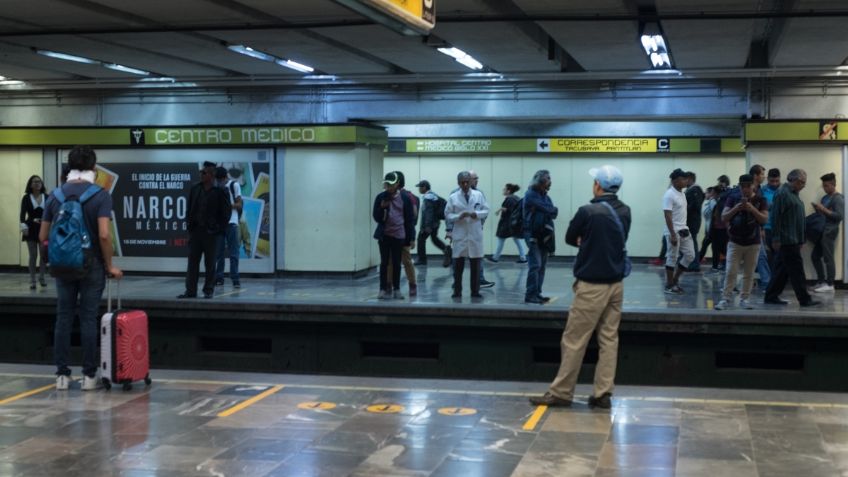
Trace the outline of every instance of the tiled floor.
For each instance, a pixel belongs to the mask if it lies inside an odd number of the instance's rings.
[[[53,391],[50,367],[30,365],[0,365],[0,475],[127,476],[640,476],[848,476],[848,395],[836,394],[678,388],[619,387],[611,411],[588,410],[583,397],[589,388],[578,386],[578,400],[571,409],[537,409],[527,403],[527,396],[545,391],[544,383],[476,382],[153,370],[153,387],[83,393],[76,384],[68,392]]]

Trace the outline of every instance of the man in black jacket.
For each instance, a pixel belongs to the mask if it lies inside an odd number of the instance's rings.
[[[630,208],[615,196],[623,181],[621,172],[613,166],[606,165],[589,171],[594,180],[593,189],[594,197],[589,204],[580,207],[571,221],[566,234],[566,243],[580,248],[574,266],[575,282],[573,286],[574,296],[561,342],[561,364],[557,375],[544,396],[529,398],[532,405],[571,406],[574,390],[588,342],[595,331],[600,349],[594,377],[594,393],[588,400],[588,406],[606,409],[611,408],[611,399],[617,362],[618,330],[622,310],[626,255],[625,245],[631,222]]]
[[[699,249],[698,237],[702,223],[702,206],[705,198],[705,194],[702,188],[696,183],[697,179],[696,174],[692,171],[686,171],[687,186],[685,194],[687,201],[687,225],[692,237],[694,249],[697,253]],[[700,270],[700,260],[695,260],[688,267],[690,271],[696,271]]]
[[[222,240],[225,229],[229,221],[232,210],[224,190],[216,186],[214,177],[215,163],[206,161],[200,171],[201,181],[190,189],[187,208],[188,212],[186,219],[188,223],[189,241],[189,252],[185,288],[185,292],[176,298],[196,298],[199,275],[199,267],[201,256],[203,256],[205,269],[205,279],[203,287],[204,298],[208,299],[213,297],[215,283],[216,255],[219,240]]]

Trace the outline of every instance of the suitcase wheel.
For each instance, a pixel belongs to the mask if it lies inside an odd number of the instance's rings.
[[[152,380],[149,375],[145,375],[144,382],[146,386],[150,386],[152,384]]]
[[[132,388],[132,383],[130,382],[127,382],[123,383],[122,389],[125,391],[130,391]]]
[[[112,386],[111,381],[107,378],[102,378],[101,381],[103,386],[106,391],[110,390]]]

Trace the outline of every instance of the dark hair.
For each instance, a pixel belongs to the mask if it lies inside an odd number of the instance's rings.
[[[219,166],[220,167],[216,167],[215,171],[214,176],[217,179],[222,179],[227,177],[227,169]]]
[[[749,171],[749,175],[753,176],[756,175],[762,174],[765,170],[763,166],[756,164],[750,167]]]
[[[32,175],[28,180],[26,185],[25,192],[27,194],[31,194],[32,192],[32,184],[33,180],[37,179],[42,182],[42,193],[46,194],[46,188],[43,181],[40,176],[36,175]]]
[[[728,176],[726,175],[722,175],[717,178],[717,182],[720,184],[724,184],[726,186],[730,184],[730,180]]]
[[[677,168],[670,173],[669,178],[669,179],[674,180],[678,178],[685,177],[687,177],[687,173],[682,170],[683,169]]]
[[[696,174],[692,171],[687,171],[686,174],[687,179],[691,179],[693,182],[693,183],[697,181]]]
[[[204,169],[212,167],[216,167],[216,165],[214,162],[208,161],[204,161],[202,167],[202,169]]]
[[[709,186],[711,187],[707,187],[706,192],[709,193],[714,191],[715,189],[715,187]]]
[[[820,177],[821,181],[826,182],[834,182],[835,184],[836,178],[835,173],[830,172]]]
[[[516,184],[508,183],[504,186],[510,194],[513,194],[520,190],[520,186]]]
[[[767,177],[770,178],[777,177],[779,178],[781,174],[779,169],[777,168],[770,168],[768,172]]]
[[[92,170],[95,168],[96,160],[96,155],[94,151],[90,146],[84,145],[77,145],[68,153],[68,164],[71,170],[78,170],[83,171]]]
[[[404,174],[400,171],[394,171],[398,178],[399,189],[400,188],[404,188],[405,186],[405,179]]]

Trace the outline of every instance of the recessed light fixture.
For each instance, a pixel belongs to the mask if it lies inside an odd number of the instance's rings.
[[[36,49],[35,52],[40,55],[57,59],[87,64],[98,64],[101,63],[97,60],[69,54],[47,50]]]
[[[478,70],[482,70],[484,65],[462,50],[451,46],[437,48],[438,51],[444,54],[452,57],[458,62],[471,69]]]
[[[150,72],[118,64],[110,63],[103,63],[102,65],[107,68],[112,70],[134,74],[142,76],[150,76],[151,74]]]
[[[227,48],[232,51],[264,61],[273,62],[281,66],[301,72],[309,74],[315,71],[313,67],[285,58],[277,57],[271,54],[260,51],[248,46],[242,45],[227,45]]]
[[[674,66],[671,58],[669,44],[665,36],[659,21],[651,19],[640,24],[640,43],[650,63],[652,69],[673,69]],[[648,12],[654,14],[656,12]]]

